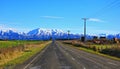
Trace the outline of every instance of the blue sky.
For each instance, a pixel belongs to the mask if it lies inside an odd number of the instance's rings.
[[[38,28],[57,29],[61,29],[65,31],[70,30],[72,34],[73,33],[83,33],[83,20],[80,18],[89,18],[89,20],[87,20],[87,34],[98,34],[102,33],[113,34],[120,33],[120,26],[119,28],[120,22],[120,1],[118,0],[0,0],[0,29],[13,29],[22,32],[27,32],[30,30]]]

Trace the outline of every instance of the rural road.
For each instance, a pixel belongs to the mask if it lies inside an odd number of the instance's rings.
[[[53,41],[52,43],[45,48],[42,52],[38,54],[27,63],[17,67],[14,69],[120,69],[120,62],[112,60],[107,58],[92,54],[79,50],[63,44],[57,41]]]

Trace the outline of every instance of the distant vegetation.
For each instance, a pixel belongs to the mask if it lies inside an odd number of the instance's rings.
[[[89,50],[90,50],[101,53],[106,54],[112,56],[114,56],[120,58],[120,45],[118,41],[117,42],[108,40],[104,40],[102,41],[101,39],[102,44],[100,43],[101,44],[97,43],[99,44],[95,43],[94,44],[94,40],[92,41],[93,40],[89,41],[86,41],[88,42],[84,43],[78,40],[73,40],[71,41],[65,41],[62,43],[73,45],[77,47],[85,48]],[[97,41],[98,41],[98,40],[97,39]]]
[[[47,43],[48,45],[48,41],[22,41],[16,40],[14,41],[0,41],[0,69],[2,68],[3,69],[3,67],[6,67],[6,69],[12,69],[12,66],[13,68],[16,64],[21,63],[29,58],[34,54],[43,49],[46,45]]]

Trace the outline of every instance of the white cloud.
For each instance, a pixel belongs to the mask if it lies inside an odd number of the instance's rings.
[[[98,22],[105,22],[103,20],[95,18],[89,18],[89,21]]]
[[[65,17],[52,16],[42,16],[40,17],[47,18],[56,19],[60,19]]]

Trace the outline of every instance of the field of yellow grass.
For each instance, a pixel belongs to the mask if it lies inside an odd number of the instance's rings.
[[[43,49],[48,45],[46,44],[48,44],[52,41],[23,41],[25,42],[19,41],[22,43],[17,42],[18,44],[19,45],[15,44],[18,46],[10,46],[10,47],[6,45],[6,47],[4,47],[0,48],[0,69],[6,68],[9,69],[7,68],[11,69],[17,64],[21,63],[28,59],[35,54]],[[10,43],[9,40],[8,42]],[[14,42],[13,40],[12,42]]]

